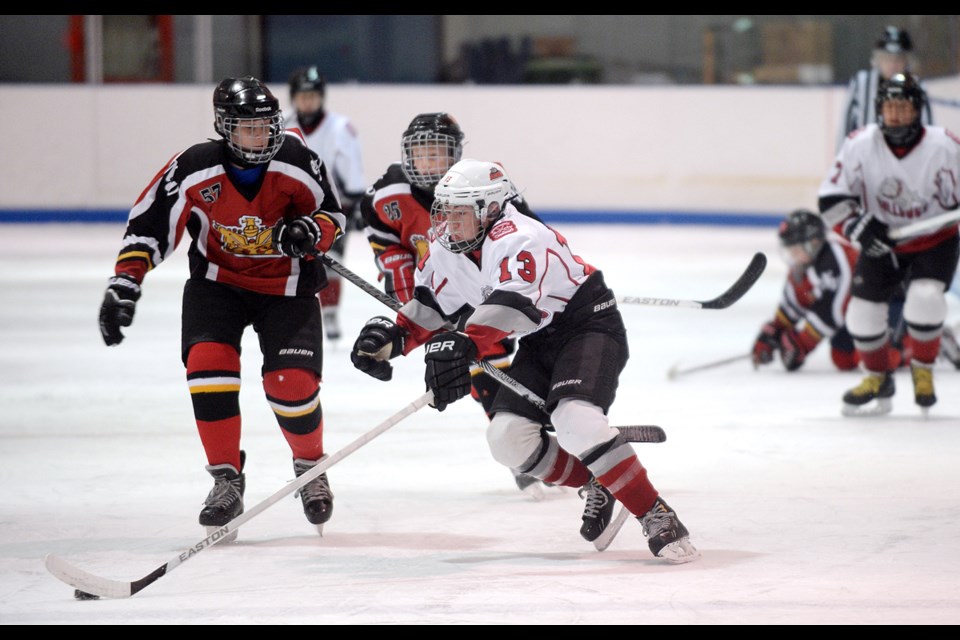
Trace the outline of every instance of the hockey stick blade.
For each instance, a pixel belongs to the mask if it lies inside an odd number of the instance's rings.
[[[746,269],[732,286],[718,297],[705,301],[647,297],[621,296],[616,299],[619,304],[633,304],[664,307],[678,307],[702,309],[726,309],[736,302],[748,291],[764,272],[767,262],[766,255],[758,251],[753,257]]]
[[[633,425],[631,426],[620,426],[616,427],[627,442],[642,443],[660,443],[665,442],[667,437],[665,432],[661,427],[653,425]]]
[[[631,514],[625,506],[621,505],[619,512],[613,521],[611,521],[601,534],[593,541],[593,543],[597,551],[604,551],[612,542]]]
[[[52,554],[46,555],[45,566],[52,575],[67,584],[85,593],[106,598],[127,598],[142,590],[199,553],[228,538],[230,533],[238,530],[242,525],[280,500],[292,494],[325,472],[327,469],[431,402],[433,398],[432,392],[428,391],[411,403],[335,453],[324,459],[306,472],[251,508],[216,530],[205,538],[180,553],[139,580],[131,581],[119,581],[98,576],[83,570]]]

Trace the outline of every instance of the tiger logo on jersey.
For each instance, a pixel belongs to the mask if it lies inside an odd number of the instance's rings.
[[[239,221],[239,226],[231,227],[214,222],[213,227],[220,235],[220,244],[225,252],[239,256],[260,257],[279,255],[272,243],[272,229],[263,225],[262,220],[256,216],[242,216]]]

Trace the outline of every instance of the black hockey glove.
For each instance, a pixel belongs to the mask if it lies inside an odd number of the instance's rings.
[[[406,332],[391,320],[382,316],[378,316],[371,319],[365,324],[353,346],[351,354],[351,361],[356,368],[379,380],[386,381],[391,380],[393,371],[389,359],[402,354]]]
[[[319,225],[312,216],[301,216],[289,221],[282,218],[275,224],[272,230],[272,242],[277,251],[285,256],[293,258],[301,258],[313,252],[322,235]]]
[[[459,332],[438,333],[425,343],[425,381],[428,389],[433,390],[434,398],[432,405],[439,411],[443,411],[448,405],[469,394],[471,389],[470,367],[477,356],[477,347],[466,334]]]
[[[124,337],[119,328],[130,326],[134,315],[136,302],[141,297],[141,288],[137,281],[132,277],[126,274],[120,274],[109,279],[108,284],[99,313],[99,322],[101,334],[107,346],[115,346],[122,342]]]
[[[773,322],[768,322],[762,326],[760,332],[755,341],[752,352],[753,363],[755,368],[761,365],[769,364],[773,359],[774,352],[779,348],[781,329]]]
[[[863,213],[844,224],[843,234],[854,243],[860,246],[862,252],[870,258],[881,258],[890,252],[894,244],[887,234],[888,226],[876,219],[872,213]]]

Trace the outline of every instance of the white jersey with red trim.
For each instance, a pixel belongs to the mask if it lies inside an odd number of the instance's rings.
[[[919,221],[937,217],[960,206],[960,137],[941,127],[925,126],[920,142],[902,157],[897,157],[888,145],[878,125],[871,123],[848,138],[837,155],[834,165],[819,187],[819,198],[848,195],[859,198],[862,207],[892,230]],[[935,229],[929,234],[900,241],[895,249],[899,252],[921,250],[940,241],[947,235],[956,233],[956,224],[944,230]]]
[[[363,172],[361,147],[358,135],[350,120],[344,115],[334,112],[327,111],[320,123],[313,131],[308,134],[297,118],[296,112],[292,111],[284,115],[285,128],[297,128],[309,148],[315,152],[322,160],[334,182],[341,198],[345,195],[354,199],[359,197],[367,187]]]
[[[415,298],[401,309],[400,314],[427,332],[443,329],[450,319],[462,315],[465,309],[473,309],[462,329],[477,339],[480,345],[508,336],[521,337],[545,328],[561,313],[580,286],[595,269],[573,253],[562,235],[544,224],[521,213],[511,204],[507,204],[503,215],[488,231],[479,251],[469,254],[453,253],[442,247],[431,232],[428,254],[417,267]]]

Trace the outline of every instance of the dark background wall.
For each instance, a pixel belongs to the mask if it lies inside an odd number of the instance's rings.
[[[105,60],[147,81],[157,81],[156,62],[163,45],[156,25],[167,24],[173,83],[210,82],[228,75],[255,74],[270,82],[283,82],[294,67],[309,63],[321,64],[331,82],[395,83],[471,82],[480,84],[534,82],[632,84],[768,83],[779,84],[841,84],[856,70],[867,65],[873,44],[885,24],[901,25],[913,35],[920,73],[928,78],[960,74],[960,15],[706,15],[554,16],[456,15],[439,16],[361,15],[179,16],[102,16]],[[77,81],[77,57],[84,49],[83,16],[53,15],[0,15],[0,83],[57,83]],[[200,56],[205,45],[211,51],[208,64]]]

